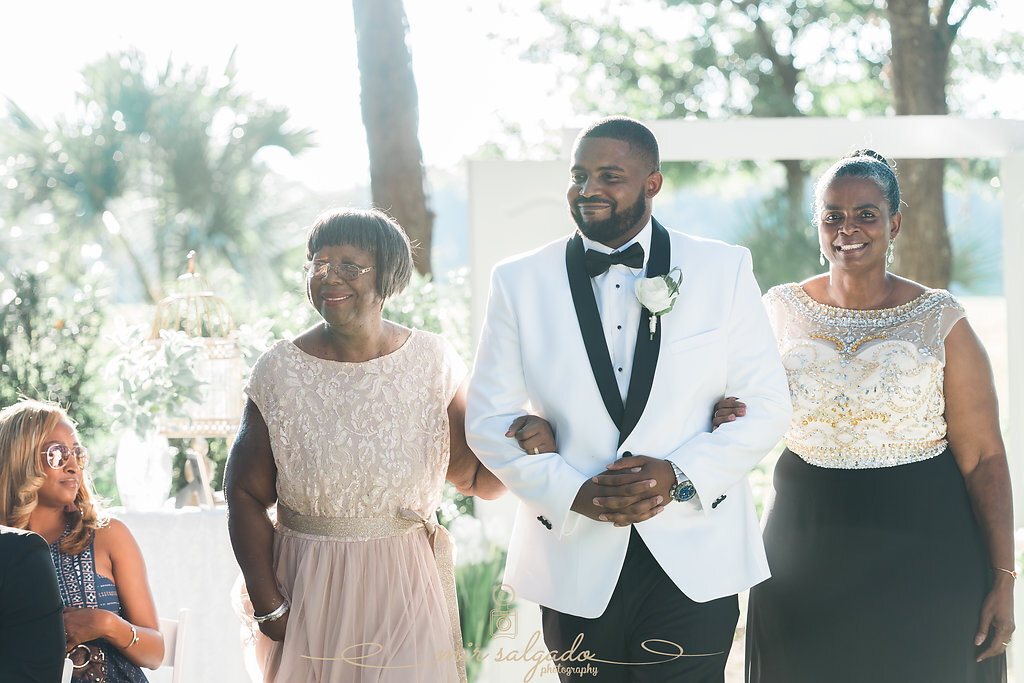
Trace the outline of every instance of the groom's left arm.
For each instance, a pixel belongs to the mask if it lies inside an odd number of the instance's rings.
[[[710,514],[710,502],[718,499],[731,487],[743,479],[776,444],[789,426],[792,410],[786,374],[778,351],[777,342],[762,303],[760,290],[753,275],[750,253],[744,248],[736,273],[733,299],[727,319],[727,351],[725,396],[742,396],[747,406],[746,417],[726,424],[713,431],[700,432],[664,458],[676,464],[695,487],[705,514]],[[709,404],[707,411],[709,423],[713,406]]]
[[[733,295],[724,326],[726,333],[726,371],[725,396],[742,396],[747,408],[743,419],[724,424],[714,431],[701,432],[664,456],[664,460],[645,456],[624,457],[611,465],[609,472],[598,477],[598,482],[605,486],[626,485],[642,479],[656,480],[652,494],[663,496],[668,503],[668,490],[677,479],[668,461],[674,463],[693,484],[697,494],[696,499],[706,516],[727,490],[744,478],[777,443],[789,424],[792,409],[786,376],[756,281],[753,275],[750,253],[744,248],[734,275]],[[608,509],[607,519],[619,525],[639,522],[648,517],[640,505],[625,506],[626,498],[608,497],[596,501]],[[713,406],[708,404],[706,412],[710,423]]]

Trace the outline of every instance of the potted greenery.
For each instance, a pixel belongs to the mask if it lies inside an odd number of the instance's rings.
[[[159,509],[168,497],[172,481],[172,450],[165,435],[160,432],[161,422],[184,415],[190,405],[201,402],[203,382],[196,376],[195,367],[203,348],[202,341],[189,337],[185,332],[161,330],[157,339],[150,339],[141,326],[129,327],[119,320],[116,332],[108,338],[121,350],[108,364],[107,374],[116,385],[106,409],[113,416],[112,429],[121,431],[115,470],[117,485],[122,504],[129,509]]]

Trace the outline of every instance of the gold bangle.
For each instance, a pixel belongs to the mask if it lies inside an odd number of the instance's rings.
[[[121,649],[126,650],[134,645],[139,642],[139,639],[136,628],[133,624],[129,623],[130,628],[132,632],[132,641]]]
[[[1009,570],[999,567],[993,567],[994,570],[997,570],[1009,574],[1015,581],[1017,577],[1017,572]]]

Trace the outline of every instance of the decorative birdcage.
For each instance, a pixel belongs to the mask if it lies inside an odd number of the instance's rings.
[[[178,277],[170,295],[159,302],[149,344],[160,345],[160,330],[185,332],[189,337],[202,342],[203,348],[195,364],[195,374],[202,383],[202,400],[187,407],[184,415],[164,418],[160,422],[160,432],[171,438],[192,437],[229,437],[237,431],[244,403],[242,390],[244,370],[242,349],[236,337],[234,322],[223,300],[215,295],[206,281],[198,272],[195,251],[190,251],[187,256],[187,268],[185,273]]]
[[[190,403],[183,410],[184,415],[164,416],[159,420],[159,432],[169,438],[192,438],[186,452],[185,477],[188,484],[176,493],[175,502],[177,507],[197,503],[205,507],[213,507],[215,500],[211,485],[213,466],[207,457],[208,447],[207,438],[232,438],[237,431],[244,403],[242,388],[244,372],[242,348],[237,338],[234,322],[223,300],[216,296],[198,271],[195,251],[189,251],[186,272],[177,278],[170,295],[159,301],[153,328],[148,343],[158,349],[162,341],[161,332],[182,332],[202,346],[194,362],[194,375],[201,384],[199,401]]]

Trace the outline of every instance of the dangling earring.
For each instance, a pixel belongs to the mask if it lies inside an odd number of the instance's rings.
[[[891,266],[894,261],[894,244],[895,240],[894,239],[889,242],[886,253],[886,261],[887,265]]]
[[[819,250],[819,262],[821,266],[825,266],[826,264],[826,260],[823,251]]]

